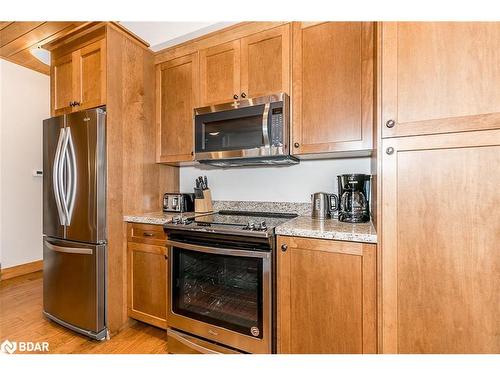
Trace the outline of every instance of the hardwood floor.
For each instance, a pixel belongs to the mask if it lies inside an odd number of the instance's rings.
[[[146,354],[167,353],[166,331],[138,322],[120,332],[107,341],[98,342],[87,338],[62,327],[45,319],[42,314],[42,298],[43,284],[42,271],[0,282],[0,342],[6,339],[13,341],[22,341],[41,342],[45,341],[49,343],[49,353],[58,354],[66,353],[81,354]]]

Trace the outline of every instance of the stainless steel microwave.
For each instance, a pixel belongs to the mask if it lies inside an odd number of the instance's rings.
[[[195,159],[201,163],[224,167],[235,166],[269,164],[298,164],[298,159],[290,155],[289,139],[290,135],[289,96],[283,92],[272,95],[194,109]]]

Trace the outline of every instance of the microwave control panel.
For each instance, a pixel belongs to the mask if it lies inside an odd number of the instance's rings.
[[[283,107],[271,108],[271,145],[277,147],[284,146],[283,137],[284,120],[283,117]]]

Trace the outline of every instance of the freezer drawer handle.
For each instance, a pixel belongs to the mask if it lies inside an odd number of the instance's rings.
[[[52,244],[46,241],[45,242],[45,243],[48,249],[59,252],[63,253],[80,254],[91,255],[93,254],[93,250],[89,248],[77,248],[63,247]]]

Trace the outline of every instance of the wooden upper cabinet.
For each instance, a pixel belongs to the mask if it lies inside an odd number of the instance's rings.
[[[106,43],[105,39],[101,39],[59,57],[53,58],[51,71],[52,99],[52,111],[54,115],[58,115],[95,107],[106,104]]]
[[[257,33],[241,39],[241,90],[240,97],[246,96],[252,98],[280,92],[285,92],[289,94],[290,90],[290,24]]]
[[[53,113],[55,116],[71,112],[72,108],[70,104],[73,100],[74,91],[73,90],[73,65],[72,54],[70,53],[53,60],[52,65],[52,74],[51,81],[52,79]]]
[[[263,96],[279,92],[289,93],[290,79],[290,25],[284,25],[256,33],[246,37],[204,49],[200,51],[200,93],[201,106],[205,106],[237,100]]]
[[[277,342],[278,354],[328,354],[377,353],[376,306],[376,245],[328,240],[278,236],[277,273],[277,309],[278,313]]]
[[[499,241],[500,237],[500,196],[497,189],[500,184],[500,130],[483,131],[410,137],[387,138],[382,141],[383,150],[392,147],[394,152],[388,154],[383,152],[383,169],[382,194],[384,198],[382,214],[382,298],[381,333],[383,353],[500,353],[500,301],[499,297],[500,267]],[[491,174],[494,165],[498,170]],[[414,189],[424,185],[425,189]],[[459,204],[456,197],[462,197]]]
[[[374,24],[370,22],[342,22],[306,23],[294,22],[293,27],[293,60],[292,94],[293,112],[292,150],[295,155],[344,151],[369,151],[372,147],[374,72]]]
[[[387,137],[429,134],[498,128],[500,124],[500,92],[498,88],[500,79],[500,22],[412,22],[390,23],[383,22],[382,30],[382,136]]]
[[[237,40],[205,49],[200,51],[200,94],[201,106],[206,106],[214,104],[228,102],[235,99],[235,95],[239,96],[240,92],[240,41]]]
[[[106,56],[105,39],[102,39],[74,52],[74,58],[77,61],[75,65],[78,69],[77,80],[75,86],[75,100],[81,104],[75,107],[75,111],[94,107],[105,104],[106,92]]]
[[[157,94],[157,158],[158,162],[174,163],[193,160],[193,123],[194,109],[198,104],[199,79],[198,60],[198,52],[171,60],[157,66],[156,76]]]

